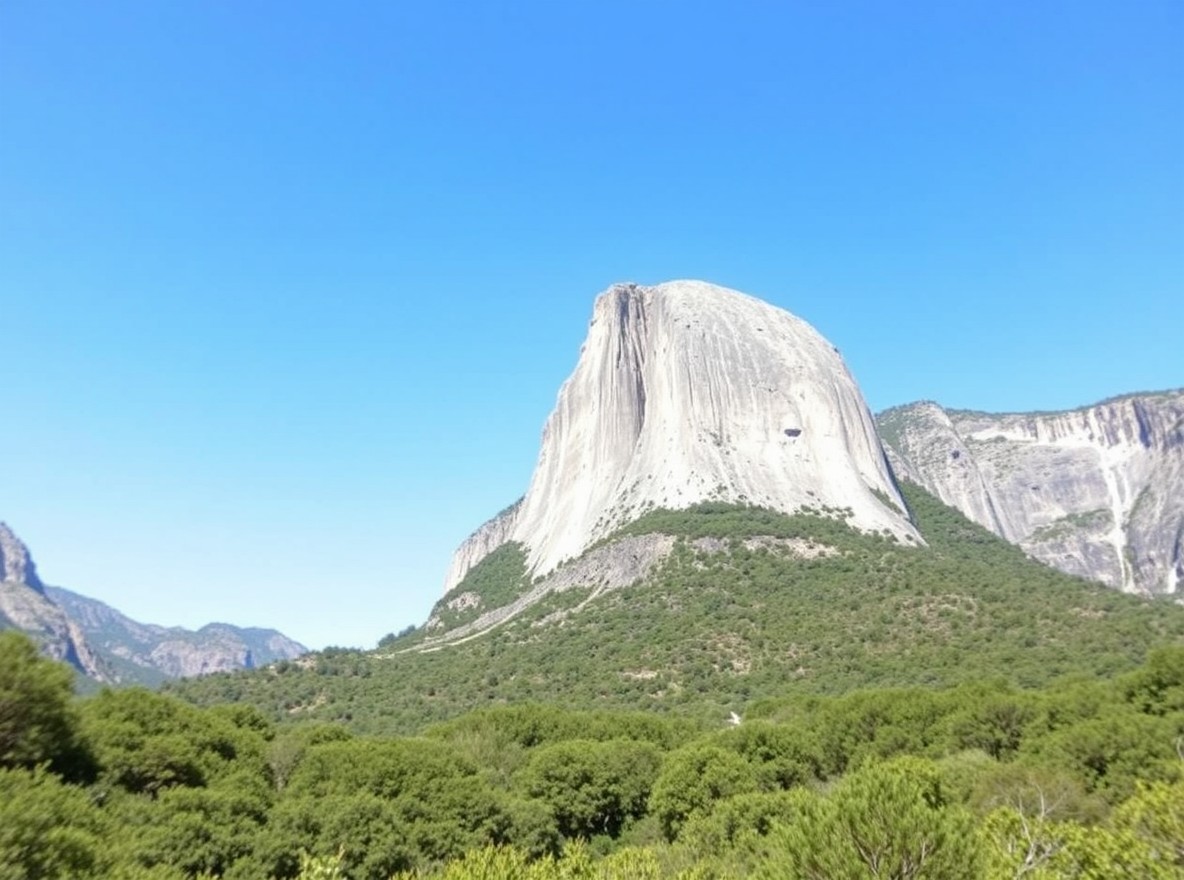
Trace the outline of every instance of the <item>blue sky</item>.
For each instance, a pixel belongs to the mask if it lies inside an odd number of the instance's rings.
[[[0,5],[0,314],[4,420],[0,435],[0,516],[30,543],[44,577],[152,622],[196,626],[213,619],[276,627],[309,644],[371,645],[385,633],[425,619],[456,543],[526,488],[546,414],[577,357],[595,294],[612,282],[703,278],[754,294],[803,316],[840,347],[874,410],[920,398],[987,410],[1062,409],[1128,391],[1184,385],[1184,5],[1177,2],[742,3],[662,2],[87,2],[12,0]]]

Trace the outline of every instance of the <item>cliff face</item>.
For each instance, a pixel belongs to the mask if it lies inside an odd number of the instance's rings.
[[[1062,413],[994,414],[947,410],[934,403],[916,403],[888,410],[877,418],[896,475],[915,481],[979,523],[1055,567],[1128,591],[1150,594],[1177,593],[1184,582],[1184,389],[1159,393],[1133,395]]]
[[[16,628],[28,633],[38,641],[46,655],[69,663],[84,674],[99,681],[111,681],[109,671],[87,642],[79,627],[47,596],[27,547],[6,523],[0,522],[0,628]]]
[[[0,582],[24,584],[37,591],[41,591],[43,586],[36,572],[35,566],[27,548],[6,523],[0,521]]]
[[[865,403],[836,349],[803,320],[754,298],[703,282],[681,281],[650,287],[617,284],[597,298],[589,332],[574,373],[564,384],[544,429],[538,463],[522,502],[480,528],[456,553],[445,584],[446,593],[483,557],[508,540],[525,545],[530,573],[543,576],[650,508],[683,508],[704,500],[744,502],[789,512],[808,507],[848,510],[848,523],[863,530],[885,530],[902,539],[921,542],[898,494]]]
[[[101,682],[111,683],[115,680],[106,665],[92,649],[80,628],[42,591],[22,583],[0,581],[0,629],[15,628],[27,633],[35,639],[45,655],[68,663],[87,676]]]
[[[482,525],[462,543],[454,553],[445,581],[445,593],[460,582],[471,568],[499,547],[512,540],[522,499],[518,501]]]

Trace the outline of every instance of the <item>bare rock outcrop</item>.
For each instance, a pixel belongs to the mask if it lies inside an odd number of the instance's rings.
[[[37,591],[41,591],[43,586],[36,572],[36,568],[28,549],[6,523],[0,521],[0,582],[24,584]]]
[[[621,283],[599,296],[576,369],[560,390],[556,406],[544,428],[538,463],[522,502],[484,525],[458,549],[445,582],[445,593],[459,583],[469,569],[504,542],[518,541],[526,548],[529,572],[537,577],[547,575],[623,525],[654,508],[684,508],[705,500],[750,503],[789,513],[806,508],[847,509],[851,526],[921,543],[920,537],[907,517],[864,400],[835,348],[803,320],[750,296],[699,281],[678,281],[650,287]]]
[[[22,583],[6,581],[0,583],[0,628],[15,628],[29,634],[38,644],[45,655],[70,664],[85,675],[100,682],[110,683],[116,680],[110,669],[88,643],[80,627],[73,621],[41,590]]]
[[[46,593],[46,589],[37,574],[35,563],[26,545],[7,524],[0,522],[0,629],[11,628],[22,630],[33,637],[47,656],[69,663],[84,674],[99,681],[111,682],[111,672],[88,643],[81,629]]]
[[[1068,412],[1000,414],[947,410],[932,402],[915,403],[883,412],[877,420],[896,475],[916,482],[968,516],[1043,561],[1069,573],[1097,580],[1124,591],[1148,594],[1177,594],[1184,583],[1184,389],[1126,396]]]

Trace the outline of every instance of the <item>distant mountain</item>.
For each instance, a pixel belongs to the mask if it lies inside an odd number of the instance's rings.
[[[983,526],[1054,567],[1130,592],[1176,595],[1184,588],[1184,389],[1154,393],[1132,394],[1067,412],[1002,414],[949,410],[928,401],[887,410],[876,419],[896,475],[914,481]]]
[[[103,603],[62,588],[42,584],[28,549],[6,524],[0,523],[0,628],[15,628],[32,634],[46,654],[68,662],[86,677],[108,684],[158,684],[164,680],[260,666],[277,660],[291,659],[305,653],[308,649],[273,629],[242,628],[215,622],[193,632],[180,628],[138,623]]]
[[[138,623],[102,602],[53,586],[45,588],[47,595],[76,623],[90,645],[106,662],[119,681],[157,682],[166,679],[259,667],[278,660],[291,659],[307,652],[307,648],[273,629],[242,628],[222,623],[211,623],[194,632],[181,628]]]

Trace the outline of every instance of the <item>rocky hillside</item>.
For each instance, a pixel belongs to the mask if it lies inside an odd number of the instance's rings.
[[[877,417],[880,431],[896,474],[916,482],[980,524],[1055,567],[1126,591],[1148,594],[1178,594],[1184,581],[1184,388],[1172,391],[1129,395],[1068,412],[1003,414],[950,410],[928,401],[890,409]]]
[[[90,646],[81,630],[47,594],[28,549],[7,524],[0,522],[0,629],[15,628],[31,634],[48,656],[67,662],[84,675],[99,681],[111,681],[110,671]]]
[[[91,646],[102,656],[119,680],[145,682],[259,667],[278,660],[292,659],[306,652],[305,647],[272,629],[242,628],[222,623],[211,623],[196,631],[139,623],[101,602],[58,587],[46,587],[46,593],[76,624]]]
[[[307,649],[274,630],[236,627],[220,623],[210,624],[194,632],[180,628],[138,623],[99,601],[41,582],[27,547],[6,524],[0,523],[0,629],[15,628],[31,634],[49,656],[68,662],[89,679],[108,684],[156,684],[164,680],[253,667],[302,655]]]
[[[676,281],[652,287],[618,284],[599,296],[576,369],[560,390],[555,408],[545,425],[537,465],[524,498],[478,529],[457,551],[446,579],[445,592],[452,590],[474,566],[500,547],[518,545],[531,577],[544,576],[650,509],[683,508],[705,501],[751,504],[786,513],[811,510],[834,511],[856,528],[919,542],[888,468],[868,408],[835,347],[799,318],[744,294],[698,281]]]
[[[36,572],[36,568],[28,549],[6,523],[0,522],[0,582],[26,585],[35,590],[42,591],[43,586]]]

